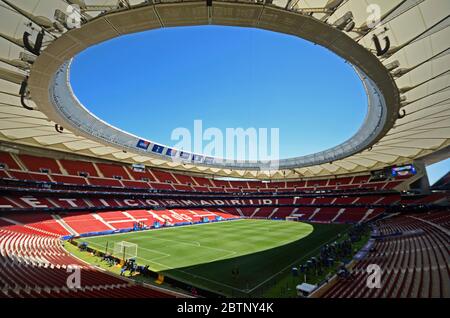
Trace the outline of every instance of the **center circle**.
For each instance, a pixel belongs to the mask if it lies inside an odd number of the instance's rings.
[[[218,26],[197,26],[159,29],[124,36],[93,46],[77,55],[71,66],[71,84],[78,99],[95,115],[118,128],[163,144],[174,146],[177,141],[170,139],[175,128],[185,127],[194,134],[194,120],[202,120],[203,130],[214,126],[225,134],[226,128],[279,128],[279,158],[286,158],[305,155],[327,149],[343,142],[355,134],[362,124],[367,111],[367,99],[361,82],[352,67],[341,58],[324,48],[293,36],[258,29]]]

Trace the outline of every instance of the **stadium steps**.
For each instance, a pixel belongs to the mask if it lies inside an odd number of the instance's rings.
[[[250,216],[250,218],[256,217],[255,216],[261,209],[260,208],[256,208],[252,214]]]
[[[103,178],[105,177],[100,169],[96,164],[97,163],[93,162],[91,163],[95,171],[99,177]]]
[[[277,212],[279,209],[280,208],[274,208],[274,210],[269,214],[268,218],[273,218],[273,217]]]
[[[313,217],[315,217],[318,212],[319,214],[320,208],[316,208],[313,213],[309,216],[308,220],[311,220],[315,218]]]
[[[239,216],[244,217],[245,216],[241,209],[239,208],[234,209],[238,212]]]
[[[117,229],[110,224],[110,223],[105,221],[100,215],[96,213],[92,213],[92,216],[97,220],[102,223],[110,229],[112,230],[116,230]]]
[[[4,199],[4,200],[10,203],[11,203],[12,206],[16,208],[18,207],[19,208],[24,208],[24,205],[21,203],[20,203],[14,199],[8,196],[2,198]]]
[[[122,211],[121,213],[126,217],[130,219],[134,222],[138,222],[141,220],[136,219],[136,218],[126,211]]]
[[[58,164],[59,169],[61,172],[61,174],[65,175],[69,175],[68,174],[67,170],[64,167],[60,161],[61,160],[55,159],[57,166]]]
[[[77,236],[80,234],[77,232],[66,223],[63,218],[62,218],[57,214],[52,214],[52,216],[56,222],[62,226],[65,229],[72,235]]]
[[[20,159],[16,154],[10,153],[9,154],[12,159],[13,163],[17,164],[16,165],[16,167],[8,167],[11,169],[16,169],[18,167],[20,170],[27,171],[27,169],[23,162]]]
[[[23,227],[25,229],[29,229],[40,233],[43,234],[55,237],[59,237],[60,236],[54,233],[27,225],[9,218],[4,217],[0,217],[0,219],[1,219],[10,223],[16,225]]]
[[[345,212],[345,208],[341,208],[336,215],[331,221],[332,222],[334,222]]]
[[[374,212],[374,209],[368,209],[366,213],[364,215],[359,221],[359,223],[361,223],[368,219],[370,215]]]

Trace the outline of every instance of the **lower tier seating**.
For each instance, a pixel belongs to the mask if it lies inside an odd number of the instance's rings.
[[[15,298],[101,298],[105,297],[119,298],[140,297],[144,298],[157,297],[174,297],[173,293],[160,289],[143,287],[109,274],[97,270],[73,257],[65,251],[60,240],[50,235],[36,232],[21,226],[21,231],[16,231],[19,226],[7,228],[1,225],[0,232],[0,298],[10,297]],[[75,268],[79,269],[80,277],[80,285],[66,283],[72,281],[69,277]]]
[[[235,218],[235,216],[220,211],[216,209],[174,209],[172,210],[138,210],[116,211],[90,212],[61,212],[53,214],[41,212],[23,213],[5,213],[0,215],[0,229],[17,231],[27,233],[32,232],[39,235],[48,235],[54,237],[78,235],[87,233],[126,229],[133,229],[135,224],[140,223],[149,227],[154,226],[156,222],[160,224],[168,226],[188,222],[198,222],[206,218],[210,221],[216,220],[219,216],[223,219]]]
[[[367,256],[361,260],[357,261],[351,270],[350,278],[342,278],[324,293],[322,297],[329,298],[345,298],[354,297],[371,298],[375,297],[386,298],[401,298],[410,297],[417,298],[450,297],[450,257],[449,252],[450,240],[449,233],[444,231],[433,224],[421,220],[427,218],[433,220],[448,219],[448,211],[440,213],[422,214],[395,217],[377,222],[376,228],[379,235]],[[369,288],[366,283],[369,274],[366,271],[368,264],[375,264],[381,267],[381,288]]]
[[[63,242],[59,237],[63,235],[75,235],[92,232],[131,228],[137,223],[151,225],[157,222],[161,224],[170,225],[191,221],[199,221],[203,219],[214,220],[219,216],[223,218],[230,218],[234,216],[222,212],[204,209],[190,210],[176,209],[178,210],[139,210],[100,212],[77,212],[53,214],[41,212],[25,213],[5,213],[0,215],[0,297],[27,298],[100,298],[104,297],[121,298],[131,297],[135,298],[164,297],[173,297],[179,294],[156,288],[147,288],[97,270],[68,254],[63,247]],[[73,273],[69,269],[75,267],[80,270],[81,284],[73,288],[67,283],[69,276]]]

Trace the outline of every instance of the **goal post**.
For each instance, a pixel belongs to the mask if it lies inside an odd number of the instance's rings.
[[[114,256],[115,256],[124,260],[137,257],[137,252],[138,246],[137,244],[124,241],[120,241],[122,242],[116,242],[114,245]]]
[[[284,219],[287,221],[299,221],[299,218],[296,216],[288,216]]]

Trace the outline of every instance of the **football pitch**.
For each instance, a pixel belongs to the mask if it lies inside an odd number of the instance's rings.
[[[154,230],[100,236],[80,239],[81,242],[87,242],[90,247],[104,252],[107,245],[109,253],[113,251],[114,244],[122,241],[137,244],[137,263],[141,265],[148,265],[150,269],[180,281],[227,296],[250,296],[269,283],[281,273],[317,254],[321,245],[329,242],[346,229],[348,225],[330,224],[313,224],[285,221],[240,219],[236,220],[177,227],[165,228]]]

